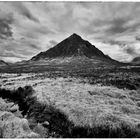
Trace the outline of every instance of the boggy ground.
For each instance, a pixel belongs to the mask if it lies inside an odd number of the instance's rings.
[[[96,70],[92,71],[87,69],[85,73],[80,71],[74,73],[70,72],[60,72],[56,71],[49,73],[50,72],[42,73],[35,73],[7,74],[1,74],[1,89],[6,89],[6,91],[1,91],[0,97],[7,95],[3,94],[9,90],[7,96],[8,96],[12,93],[11,97],[4,97],[9,98],[15,102],[18,103],[23,116],[27,117],[30,124],[30,128],[36,133],[40,134],[40,137],[107,137],[140,137],[140,98],[139,81],[140,77],[138,68],[134,70],[130,69],[116,69],[112,70],[110,69],[102,71]],[[27,87],[23,88],[19,88],[27,85],[32,86],[28,89]]]

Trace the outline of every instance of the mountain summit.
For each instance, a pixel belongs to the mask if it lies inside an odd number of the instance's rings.
[[[112,59],[107,56],[102,53],[104,52],[102,52],[93,45],[87,41],[83,39],[78,35],[75,33],[73,34],[61,42],[59,43],[55,46],[44,52],[42,52],[32,58],[31,60],[35,61],[45,59],[53,58],[57,58],[74,57],[79,56],[83,57],[83,56],[88,58],[97,57],[109,59]]]

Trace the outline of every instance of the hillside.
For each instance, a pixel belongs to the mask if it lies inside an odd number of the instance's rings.
[[[136,57],[130,62],[133,64],[140,64],[140,57]]]
[[[10,67],[2,69],[0,69],[0,71],[11,72],[34,72],[53,71],[64,71],[66,70],[75,72],[80,70],[100,68],[111,68],[115,66],[119,66],[124,64],[112,59],[101,51],[89,42],[83,39],[78,35],[74,33],[70,36],[59,43],[55,46],[51,48],[44,52],[42,52],[33,57],[29,60],[28,61],[24,61],[10,65]]]
[[[9,64],[5,62],[6,61],[0,60],[0,66],[7,66]]]

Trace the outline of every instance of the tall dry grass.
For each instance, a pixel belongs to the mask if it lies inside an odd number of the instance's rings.
[[[26,78],[20,80],[10,81],[14,83],[15,87],[23,86],[27,84],[27,83],[33,86],[34,90],[34,96],[37,102],[32,106],[30,112],[30,116],[36,116],[36,121],[50,121],[52,125],[50,129],[59,133],[63,137],[139,137],[140,127],[140,106],[139,108],[140,97],[139,90],[118,89],[118,88],[111,86],[90,85],[90,84],[83,82],[79,79],[75,78],[51,78],[53,79],[46,78],[42,79],[38,77],[37,79],[32,78],[28,79],[28,83]],[[12,89],[12,85],[5,85],[3,87]]]

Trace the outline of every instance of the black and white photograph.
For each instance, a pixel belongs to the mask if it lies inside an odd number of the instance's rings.
[[[140,138],[140,1],[122,1],[46,1],[0,1],[0,138],[83,138]]]

